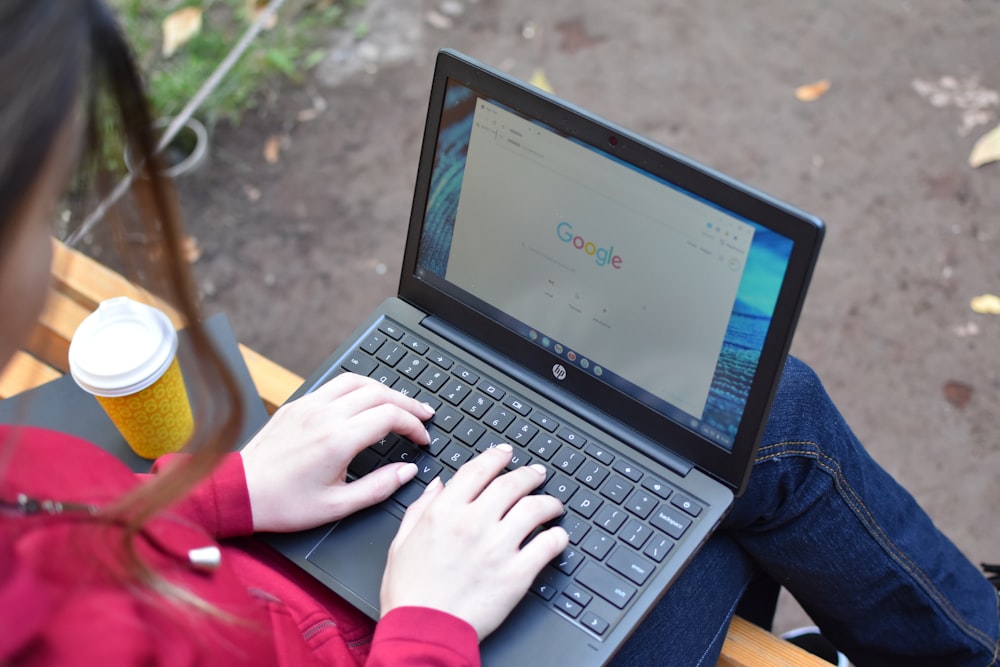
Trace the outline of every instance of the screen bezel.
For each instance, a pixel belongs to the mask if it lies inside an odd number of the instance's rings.
[[[669,450],[722,481],[738,494],[743,491],[794,330],[824,232],[822,222],[600,118],[450,50],[439,52],[431,91],[398,295],[418,308],[428,312],[530,371],[544,382],[556,383],[551,373],[553,365],[562,361],[559,356],[515,334],[499,323],[418,277],[418,254],[448,80],[453,79],[480,94],[532,119],[542,119],[550,128],[632,164],[691,193],[791,239],[793,245],[786,273],[732,447],[727,449],[665,417],[577,367],[563,363],[567,373],[558,386],[578,396],[587,396],[589,405],[656,443],[669,443]]]

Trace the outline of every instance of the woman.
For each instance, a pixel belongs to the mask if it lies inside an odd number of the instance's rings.
[[[434,482],[407,513],[390,551],[382,589],[382,618],[376,626],[340,599],[248,538],[255,531],[297,530],[327,522],[383,500],[416,474],[413,464],[393,464],[348,485],[345,466],[360,449],[390,430],[424,444],[430,408],[359,376],[345,375],[281,410],[240,454],[230,453],[240,422],[233,383],[197,324],[190,327],[208,403],[202,406],[189,454],[158,460],[154,475],[140,480],[94,446],[43,429],[0,428],[0,662],[16,664],[405,664],[478,665],[477,643],[499,625],[543,566],[568,544],[562,528],[545,529],[521,548],[525,536],[563,511],[558,500],[529,493],[543,482],[545,469],[529,466],[501,475],[511,450],[498,446],[465,465],[446,486]],[[749,487],[723,526],[619,655],[618,664],[714,665],[733,610],[768,623],[778,582],[787,586],[854,664],[992,665],[997,656],[997,599],[991,586],[934,527],[910,496],[866,455],[809,369],[790,359]],[[149,120],[129,55],[107,11],[98,0],[6,0],[0,7],[0,270],[0,301],[6,309],[0,337],[0,367],[22,346],[42,308],[48,279],[52,212],[80,159],[99,148],[98,110],[116,109],[128,143],[153,166]],[[137,270],[194,323],[198,305],[179,250],[182,234],[169,187],[149,168],[136,192],[143,228],[126,236],[146,240]],[[96,95],[104,84],[111,97]]]

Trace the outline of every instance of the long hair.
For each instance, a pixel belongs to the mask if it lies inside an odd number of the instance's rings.
[[[106,128],[113,126],[140,166],[133,190],[138,216],[115,216],[116,225],[135,224],[139,227],[129,231],[131,253],[124,264],[137,267],[150,290],[171,304],[185,319],[197,368],[196,377],[185,376],[194,386],[196,429],[186,449],[191,455],[121,498],[101,515],[125,526],[125,552],[130,568],[140,582],[183,599],[185,592],[173,590],[142,563],[134,548],[135,536],[150,518],[179,499],[209,473],[238,440],[243,420],[237,384],[200,324],[197,290],[182,252],[184,235],[171,183],[161,174],[155,154],[156,141],[141,81],[128,46],[113,16],[99,0],[4,0],[0,5],[0,147],[0,243],[0,259],[13,232],[11,216],[32,188],[53,148],[54,139],[74,108],[86,110],[85,148],[80,173],[98,177],[86,181],[106,185],[110,182],[105,154]]]

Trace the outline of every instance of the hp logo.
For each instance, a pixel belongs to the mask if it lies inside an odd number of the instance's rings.
[[[552,368],[552,374],[556,379],[561,381],[565,379],[567,375],[567,371],[563,365],[556,363]]]

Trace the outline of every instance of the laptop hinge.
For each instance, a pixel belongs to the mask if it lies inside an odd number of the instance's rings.
[[[436,334],[441,336],[484,362],[576,415],[582,420],[626,443],[680,475],[685,476],[695,467],[689,461],[667,450],[588,403],[574,398],[558,391],[546,380],[486,346],[462,331],[434,316],[427,316],[421,320],[421,325]]]

